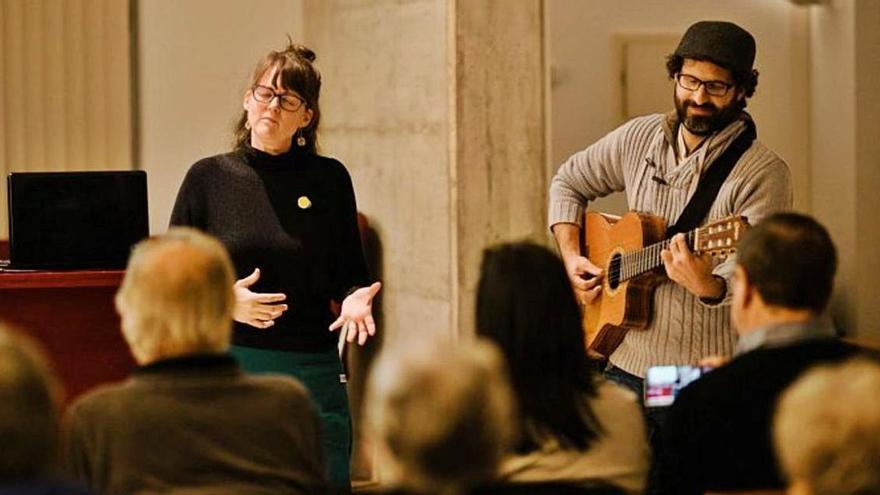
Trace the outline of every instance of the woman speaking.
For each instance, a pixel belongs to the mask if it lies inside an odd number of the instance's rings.
[[[320,119],[319,96],[322,77],[314,67],[315,53],[301,45],[290,45],[283,50],[270,52],[257,63],[242,101],[243,111],[236,128],[233,151],[200,160],[189,169],[175,201],[170,224],[194,226],[220,239],[229,251],[237,272],[233,353],[246,371],[286,373],[300,379],[309,390],[321,417],[323,440],[331,483],[340,489],[349,487],[350,419],[344,373],[337,350],[337,337],[328,330],[342,329],[347,341],[362,344],[376,331],[370,307],[382,284],[370,283],[359,236],[355,198],[350,176],[340,161],[318,155],[316,138]],[[331,308],[331,301],[342,302],[338,319]]]

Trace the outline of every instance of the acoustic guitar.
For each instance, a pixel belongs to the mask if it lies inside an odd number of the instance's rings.
[[[585,220],[585,254],[591,262],[605,271],[601,294],[584,308],[583,325],[588,348],[608,357],[623,340],[625,333],[629,330],[647,328],[651,318],[654,288],[666,278],[660,253],[671,242],[663,237],[667,226],[662,218],[646,213],[630,212],[621,217],[588,211]],[[688,245],[694,253],[708,253],[719,261],[734,253],[737,241],[748,227],[746,217],[732,216],[695,229],[685,234]]]

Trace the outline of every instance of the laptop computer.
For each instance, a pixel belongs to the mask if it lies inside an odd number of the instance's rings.
[[[121,269],[125,267],[132,245],[149,235],[146,176],[145,171],[102,171],[98,172],[13,172],[7,177],[9,228],[9,269]]]

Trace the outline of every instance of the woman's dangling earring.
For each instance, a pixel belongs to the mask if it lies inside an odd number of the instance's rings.
[[[245,129],[247,130],[251,130],[251,126],[248,120],[244,124]]]
[[[302,147],[304,147],[307,143],[306,139],[302,134],[302,128],[298,128],[296,134],[297,135],[296,142],[297,146]]]

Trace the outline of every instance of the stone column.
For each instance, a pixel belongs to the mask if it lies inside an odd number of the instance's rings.
[[[339,158],[352,173],[360,208],[380,237],[383,254],[383,330],[389,338],[439,333],[454,336],[473,332],[473,296],[482,251],[487,244],[524,237],[545,240],[546,166],[543,6],[542,0],[418,0],[403,2],[390,0],[306,0],[304,8],[305,41],[317,51],[317,64],[323,75],[321,140],[324,153]]]
[[[546,241],[545,210],[548,177],[545,155],[545,81],[543,0],[305,0],[303,22],[306,42],[317,52],[317,66],[323,73],[321,151],[342,160],[352,174],[360,211],[367,215],[381,245],[382,310],[379,316],[381,337],[351,358],[350,398],[357,416],[367,363],[380,342],[441,335],[453,339],[474,332],[474,296],[482,250],[491,243],[527,237]],[[372,464],[372,448],[361,444],[352,463],[355,481],[382,479]]]
[[[451,216],[454,272],[453,299],[453,319],[460,333],[471,332],[474,322],[474,294],[478,280],[481,255],[485,247],[499,242],[527,238],[541,242],[547,240],[546,205],[549,180],[546,165],[546,131],[544,23],[544,6],[541,0],[458,0],[449,3],[450,39],[452,50],[448,59],[450,70],[450,148],[451,194],[453,211]]]

